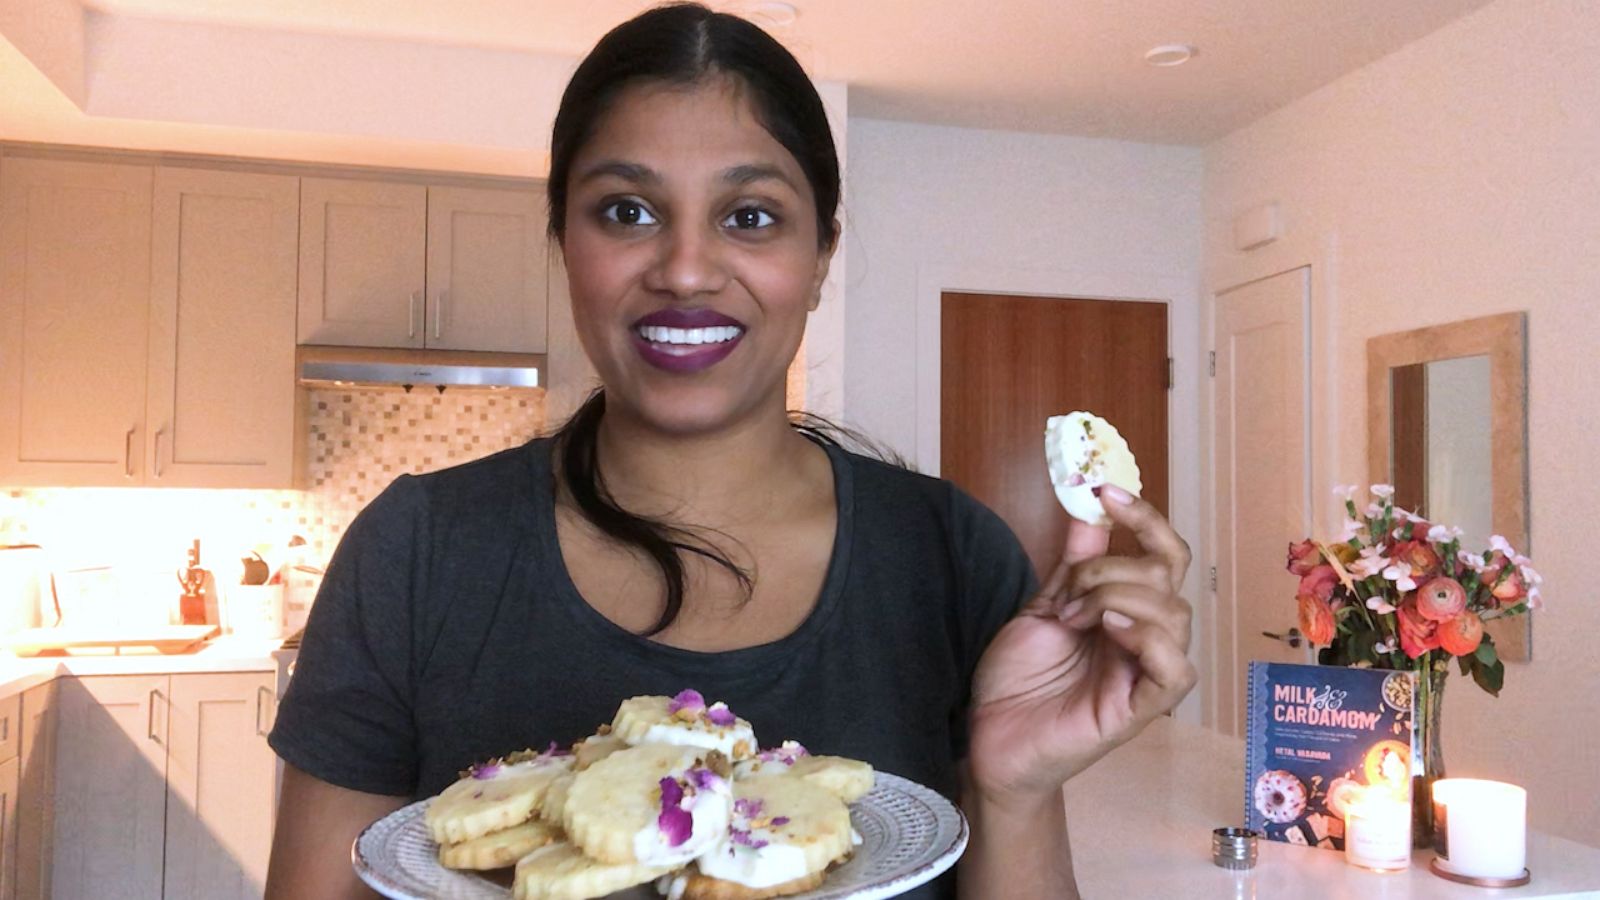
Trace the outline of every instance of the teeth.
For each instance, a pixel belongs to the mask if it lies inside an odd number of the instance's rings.
[[[658,326],[640,326],[637,330],[641,337],[650,342],[677,345],[695,345],[720,343],[736,339],[742,332],[742,328],[735,326],[721,326],[706,328],[683,329]]]

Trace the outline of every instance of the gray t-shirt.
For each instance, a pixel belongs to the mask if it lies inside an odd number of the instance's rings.
[[[582,600],[564,565],[556,537],[551,439],[540,440],[438,473],[401,477],[360,513],[337,548],[310,617],[296,669],[269,740],[284,760],[325,782],[365,792],[422,797],[442,791],[468,764],[517,749],[571,743],[607,722],[623,698],[695,688],[751,722],[763,747],[796,739],[814,752],[857,758],[955,797],[958,761],[965,753],[969,683],[980,654],[1001,626],[1036,588],[1035,576],[1017,539],[998,517],[955,486],[825,444],[833,466],[838,513],[832,557],[815,609],[792,634],[765,645],[724,652],[696,652],[660,645],[618,627]]]

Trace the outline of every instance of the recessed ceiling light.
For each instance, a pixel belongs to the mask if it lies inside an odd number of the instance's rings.
[[[1199,53],[1197,48],[1191,45],[1181,44],[1169,44],[1154,47],[1145,54],[1145,61],[1152,66],[1165,67],[1171,67],[1183,64]]]
[[[798,17],[799,11],[797,7],[781,0],[764,0],[750,5],[747,14],[749,18],[759,24],[771,27],[786,27],[793,24]]]

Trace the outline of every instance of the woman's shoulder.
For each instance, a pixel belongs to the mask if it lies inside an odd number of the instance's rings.
[[[887,460],[837,446],[832,449],[848,462],[855,483],[858,500],[888,506],[904,514],[912,506],[922,507],[948,527],[963,531],[975,528],[982,531],[998,529],[1009,535],[1010,529],[990,508],[952,481],[920,472],[897,460]]]

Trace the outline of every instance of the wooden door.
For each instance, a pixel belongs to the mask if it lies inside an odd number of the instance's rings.
[[[420,185],[340,179],[302,178],[301,182],[298,343],[387,347],[422,347],[425,279],[426,188]]]
[[[1287,545],[1310,536],[1308,337],[1309,269],[1301,268],[1231,290],[1216,297],[1215,460],[1217,551],[1217,720],[1219,729],[1240,735],[1243,725],[1242,700],[1248,661],[1308,662],[1309,652],[1263,636],[1263,632],[1283,634],[1296,625],[1295,579],[1284,570]]]
[[[168,675],[149,676],[105,676],[58,679],[54,835],[51,850],[53,896],[79,898],[120,897],[156,898],[161,896],[166,803],[167,713]]]
[[[12,485],[107,486],[140,483],[148,318],[152,170],[148,167],[7,157],[0,169],[0,483]]]
[[[298,243],[298,181],[297,177],[161,167],[156,173],[154,207],[147,484],[170,486],[262,488],[292,488],[295,429],[296,258]]]
[[[17,858],[16,821],[18,807],[19,759],[14,756],[0,763],[0,900],[13,900],[17,896],[16,889]]]
[[[426,345],[430,348],[541,353],[546,352],[548,241],[541,194],[535,191],[429,187],[428,196],[427,280],[428,284]]]
[[[945,293],[941,301],[941,473],[997,512],[1016,532],[1041,578],[1058,562],[1068,520],[1051,487],[1044,455],[1045,424],[1050,416],[1084,409],[1105,417],[1126,437],[1141,469],[1144,497],[1165,514],[1168,510],[1167,311],[1164,303],[1110,301]],[[1131,535],[1120,531],[1113,537],[1112,552],[1138,552]]]
[[[165,900],[213,900],[259,898],[264,888],[272,837],[276,757],[266,743],[274,702],[275,672],[177,674],[172,676],[171,742],[167,768]]]
[[[50,860],[54,825],[54,770],[57,681],[53,680],[24,692],[21,705],[19,811],[16,827],[16,896],[21,900],[43,900],[52,896]]]

